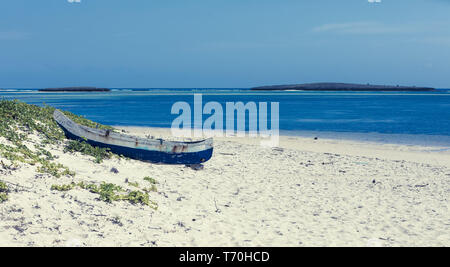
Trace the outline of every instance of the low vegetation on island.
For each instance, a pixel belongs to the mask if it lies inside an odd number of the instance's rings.
[[[284,91],[288,90],[309,91],[415,91],[433,91],[436,89],[429,87],[403,86],[397,85],[393,86],[389,85],[382,85],[362,84],[340,83],[308,83],[306,84],[299,84],[281,85],[263,86],[251,88],[251,90],[262,91]]]
[[[46,88],[40,89],[37,91],[46,92],[107,92],[111,91],[110,89],[106,88],[86,87],[63,87],[59,88]]]

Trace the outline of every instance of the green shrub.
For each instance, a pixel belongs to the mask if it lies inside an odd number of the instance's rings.
[[[126,197],[130,202],[136,204],[141,203],[150,206],[150,202],[148,193],[144,193],[140,191],[130,191]]]
[[[51,186],[51,190],[59,191],[63,192],[65,191],[69,191],[75,188],[76,184],[74,183],[70,183],[72,184],[62,185],[53,185]]]
[[[157,205],[155,202],[151,201],[148,192],[143,192],[138,190],[132,191],[128,191],[121,187],[121,186],[110,183],[106,183],[104,182],[99,185],[93,184],[86,184],[83,182],[77,183],[79,184],[74,183],[63,185],[52,185],[50,190],[63,191],[69,191],[77,187],[91,192],[99,195],[99,200],[111,203],[115,201],[128,201],[133,204],[140,204],[149,206],[152,208],[157,209]]]
[[[156,184],[159,183],[155,180],[157,179],[152,178],[147,176],[147,177],[142,178],[146,181],[147,181],[152,184]]]
[[[8,200],[8,195],[5,193],[0,193],[0,203],[2,203]]]
[[[0,156],[10,160],[14,165],[18,162],[33,165],[38,165],[37,172],[47,173],[56,177],[60,177],[66,175],[71,176],[76,175],[66,167],[60,164],[53,162],[55,159],[51,153],[45,149],[45,144],[57,144],[66,139],[62,130],[53,118],[55,108],[48,106],[41,107],[24,103],[17,100],[0,100],[0,101],[0,136],[12,143],[10,145],[4,144],[0,144]],[[65,151],[78,151],[84,154],[93,156],[96,162],[100,163],[104,159],[111,158],[111,153],[105,149],[93,147],[85,143],[74,141],[70,141]],[[85,126],[96,128],[107,129],[115,131],[113,127],[98,124],[80,116],[64,111],[63,113],[75,122]],[[41,144],[34,144],[36,151],[33,151],[23,144],[26,141],[30,141],[29,134],[36,134],[41,137]]]
[[[47,161],[42,161],[41,163],[42,165],[37,168],[37,171],[41,173],[47,173],[57,178],[59,178],[62,176],[75,176],[75,173],[69,170],[68,168],[61,164]]]
[[[0,203],[5,202],[7,199],[8,201],[8,195],[7,195],[9,191],[8,187],[4,182],[0,181]]]
[[[135,182],[128,182],[129,185],[134,187],[139,188],[139,183]]]
[[[80,152],[81,154],[88,155],[94,157],[94,162],[99,163],[100,163],[105,159],[109,159],[112,157],[112,153],[109,150],[109,149],[91,146],[91,145],[84,141],[80,142],[81,141],[70,140],[64,150],[64,152]]]

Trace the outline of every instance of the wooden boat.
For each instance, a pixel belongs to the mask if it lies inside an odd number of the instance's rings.
[[[162,139],[147,139],[127,135],[108,130],[96,129],[77,124],[68,118],[59,110],[55,110],[53,116],[57,123],[63,130],[67,138],[75,140],[84,141],[94,146],[108,148],[111,152],[134,159],[155,163],[172,164],[181,164],[192,165],[204,163],[210,159],[213,153],[213,142],[212,138],[193,142],[188,142],[166,141]]]

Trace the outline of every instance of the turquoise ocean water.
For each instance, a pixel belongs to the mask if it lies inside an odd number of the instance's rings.
[[[158,127],[170,127],[173,120],[179,115],[171,114],[172,105],[179,100],[190,103],[193,109],[194,93],[202,94],[204,104],[209,101],[215,101],[221,103],[225,111],[225,102],[279,102],[280,112],[280,130],[282,134],[354,139],[383,142],[450,146],[450,90],[439,90],[435,92],[301,92],[297,91],[287,92],[258,92],[247,89],[203,89],[114,89],[110,92],[100,93],[45,93],[30,89],[0,89],[0,98],[17,99],[31,104],[42,105],[46,104],[78,114],[103,124]],[[209,115],[203,115],[205,120]]]

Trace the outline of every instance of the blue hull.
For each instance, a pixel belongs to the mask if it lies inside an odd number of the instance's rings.
[[[207,161],[212,157],[213,153],[213,148],[197,152],[183,153],[169,153],[165,152],[131,148],[127,147],[120,146],[107,144],[102,143],[80,137],[73,134],[60,125],[64,132],[67,138],[80,141],[84,141],[88,143],[93,146],[107,148],[113,153],[124,156],[129,158],[153,163],[166,164],[181,164],[190,165],[199,164],[203,163]]]

